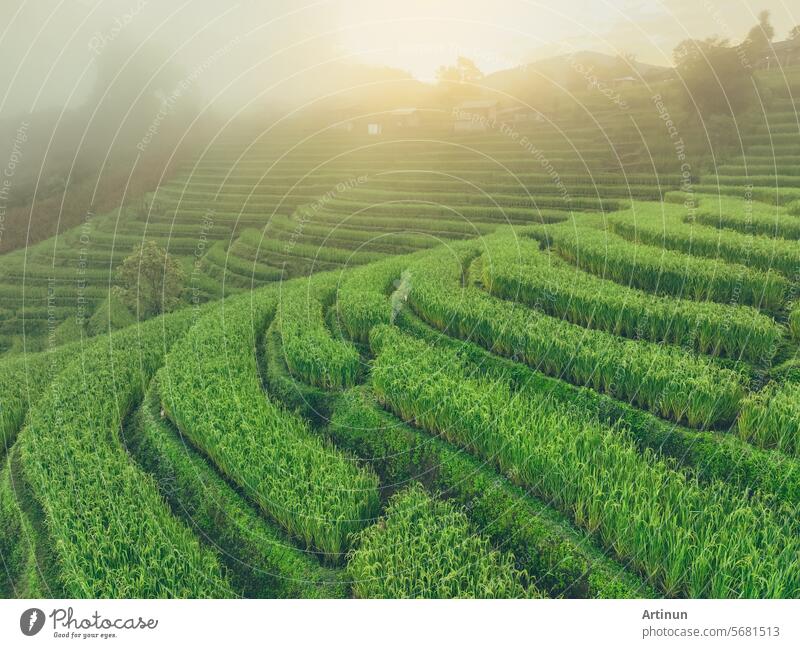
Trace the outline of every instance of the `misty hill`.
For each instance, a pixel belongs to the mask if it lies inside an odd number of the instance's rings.
[[[623,77],[632,77],[639,80],[659,80],[670,76],[673,68],[650,64],[592,51],[580,51],[542,59],[517,67],[500,71],[487,75],[480,83],[491,90],[513,94],[536,87],[540,88],[551,87],[578,88],[587,86],[593,76],[602,81],[607,82]]]

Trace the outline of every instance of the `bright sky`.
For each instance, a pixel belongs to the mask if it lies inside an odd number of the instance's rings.
[[[401,68],[424,80],[432,78],[438,66],[452,63],[458,55],[469,56],[486,73],[564,52],[563,46],[609,53],[631,52],[644,62],[670,64],[673,47],[683,38],[719,35],[739,41],[755,23],[758,10],[770,9],[779,40],[800,20],[800,3],[793,0],[227,0],[5,0],[0,38],[0,118],[21,111],[80,104],[92,88],[96,68],[110,56],[117,39],[148,48],[190,70],[203,66],[197,82],[207,94],[240,103],[268,88],[273,99],[286,102],[324,84],[326,72],[321,64],[338,58]]]
[[[673,47],[683,38],[719,35],[739,41],[756,21],[759,10],[770,9],[778,40],[784,38],[790,27],[800,22],[800,5],[782,0],[563,0],[552,1],[516,0],[409,0],[386,2],[370,0],[351,0],[340,3],[340,23],[347,28],[340,40],[343,49],[363,53],[363,58],[406,69],[422,79],[432,77],[437,66],[451,61],[460,53],[472,57],[486,73],[557,54],[562,45],[608,53],[633,52],[641,61],[670,65]]]

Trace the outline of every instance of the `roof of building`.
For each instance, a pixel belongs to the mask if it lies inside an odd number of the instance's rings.
[[[472,100],[468,101],[465,101],[458,104],[458,108],[466,109],[471,108],[487,108],[496,107],[498,102],[495,100]]]
[[[772,48],[774,52],[778,53],[786,51],[791,51],[796,49],[800,49],[800,39],[790,39],[788,40],[780,41],[772,44]]]

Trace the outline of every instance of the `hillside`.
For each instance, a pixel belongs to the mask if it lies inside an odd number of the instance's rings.
[[[777,86],[762,114],[750,116],[737,145],[709,161],[706,146],[686,136],[683,153],[653,108],[598,111],[591,125],[572,115],[469,135],[311,133],[305,138],[237,125],[142,203],[95,217],[78,229],[0,258],[3,468],[0,472],[0,595],[11,597],[353,597],[794,598],[800,596],[798,513],[800,509],[800,408],[798,376],[800,232],[799,125],[795,103]],[[111,297],[115,269],[141,239],[154,239],[186,266],[187,307],[143,322],[118,311]]]

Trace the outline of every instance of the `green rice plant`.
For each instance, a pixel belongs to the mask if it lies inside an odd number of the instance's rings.
[[[570,266],[554,255],[540,251],[537,243],[526,238],[503,236],[487,238],[480,278],[486,289],[492,294],[524,304],[579,325],[635,339],[671,343],[703,353],[750,361],[761,365],[768,364],[776,352],[783,336],[783,329],[770,318],[749,307],[660,297],[597,277]]]
[[[234,275],[245,278],[249,283],[244,284],[249,286],[258,285],[264,282],[276,281],[281,279],[283,275],[281,269],[250,260],[245,260],[235,255],[227,253],[224,240],[212,244],[202,259],[202,264],[207,270],[211,265],[220,270],[220,279],[223,274],[227,276]]]
[[[191,325],[191,313],[179,312],[99,339],[99,344],[81,353],[60,373],[31,411],[18,441],[22,474],[42,510],[63,593],[69,598],[229,597],[232,593],[215,555],[202,547],[189,530],[175,519],[159,495],[154,480],[132,463],[117,435],[124,415],[141,396],[146,383],[162,363],[164,350]]]
[[[791,240],[779,239],[727,230],[719,230],[688,220],[693,217],[683,206],[664,203],[647,203],[635,202],[631,209],[609,215],[608,224],[611,231],[633,241],[699,256],[739,263],[768,272],[778,272],[792,279],[800,273],[800,243]]]
[[[715,182],[722,186],[734,185],[738,188],[749,185],[772,187],[779,187],[782,189],[800,187],[800,177],[793,175],[770,175],[766,174],[762,175],[749,174],[733,175],[722,175],[718,173],[703,178],[705,183]]]
[[[647,451],[640,453],[623,428],[604,424],[578,407],[566,406],[546,393],[528,389],[518,392],[505,380],[483,378],[477,366],[465,371],[457,355],[382,325],[372,330],[371,344],[375,357],[371,382],[380,401],[402,418],[478,455],[546,501],[568,513],[577,525],[596,535],[599,541],[661,588],[667,596],[768,598],[800,595],[800,573],[797,569],[798,539],[795,520],[778,515],[758,500],[715,481],[704,485]]]
[[[353,270],[344,278],[337,292],[336,309],[337,320],[348,337],[356,342],[368,343],[370,329],[379,323],[391,323],[392,311],[388,296],[409,261],[408,257],[388,259]]]
[[[46,593],[41,588],[37,577],[38,573],[33,529],[30,521],[19,504],[17,493],[17,486],[12,479],[11,472],[10,459],[6,458],[0,471],[0,566],[0,598],[22,598],[45,597]]]
[[[403,219],[412,218],[436,222],[440,219],[449,221],[460,220],[470,223],[509,223],[538,224],[564,221],[568,213],[568,208],[579,209],[578,205],[567,204],[560,197],[538,200],[535,208],[506,206],[500,208],[490,203],[481,205],[460,205],[454,206],[443,204],[438,200],[431,203],[416,201],[412,198],[390,200],[379,203],[335,199],[325,204],[325,211],[329,213],[338,213],[349,217],[358,216],[368,216],[372,218],[386,217]],[[586,209],[595,209],[598,205],[594,202]]]
[[[711,227],[729,229],[751,235],[755,234],[788,239],[800,239],[800,221],[786,210],[773,206],[760,203],[747,202],[740,199],[723,196],[714,196],[705,199],[695,214],[695,222]]]
[[[197,323],[190,332],[169,354],[161,387],[162,402],[167,413],[183,434],[268,515],[291,535],[335,561],[348,548],[350,536],[372,518],[378,507],[377,478],[313,434],[305,420],[285,409],[263,392],[258,373],[256,357],[256,333],[264,330],[278,307],[279,291],[274,288],[227,300]],[[330,277],[319,275],[313,281],[329,281]],[[297,284],[287,283],[284,288],[291,289]],[[306,289],[314,296],[313,285]]]
[[[4,462],[4,467],[0,475],[0,555],[0,563],[4,564],[7,589],[13,592],[10,596],[14,598],[64,598],[66,594],[60,578],[54,545],[48,535],[44,514],[23,474],[20,458],[20,445],[13,448]]]
[[[753,199],[762,202],[774,205],[785,205],[790,204],[800,198],[800,189],[795,188],[769,187],[753,187],[748,183],[733,186],[713,184],[708,184],[700,183],[693,186],[695,191],[705,194],[725,194],[743,199]]]
[[[419,202],[446,204],[456,206],[477,204],[481,205],[490,204],[501,210],[507,207],[514,208],[535,208],[539,206],[561,206],[567,208],[574,203],[576,209],[602,210],[605,203],[606,209],[617,209],[617,202],[605,199],[608,195],[591,186],[579,185],[571,187],[568,201],[561,197],[562,190],[553,181],[518,189],[512,193],[501,193],[494,191],[490,194],[486,191],[473,189],[469,186],[456,188],[452,191],[425,192],[420,189],[413,191],[413,199]],[[347,200],[379,205],[389,200],[406,198],[407,194],[401,191],[356,188],[347,193]],[[649,190],[643,195],[652,197],[653,191]],[[632,188],[628,193],[637,194],[636,188]],[[553,196],[559,196],[554,203]]]
[[[280,332],[277,325],[277,321],[273,320],[263,337],[258,341],[257,358],[260,374],[268,393],[288,408],[311,422],[313,427],[328,423],[331,402],[337,393],[315,387],[295,377],[290,371],[286,363]]]
[[[795,302],[789,306],[788,326],[791,337],[794,341],[800,341],[800,303]]]
[[[519,305],[512,306],[471,286],[461,287],[462,271],[459,258],[445,258],[441,255],[432,255],[410,266],[412,288],[408,301],[416,313],[437,328],[506,356],[516,358],[548,375],[558,376],[579,385],[584,385],[644,407],[661,416],[696,427],[725,424],[733,420],[745,391],[743,376],[732,370],[720,367],[708,358],[687,353],[680,348],[618,338],[603,331],[589,330]]]
[[[323,306],[320,300],[308,294],[306,286],[301,285],[281,292],[275,317],[286,363],[292,373],[305,382],[325,389],[341,389],[355,385],[361,372],[361,359],[359,353],[348,341],[334,339],[325,325]],[[336,285],[329,280],[329,287],[322,292],[329,300],[333,295]]]
[[[333,225],[343,228],[349,228],[356,231],[373,232],[398,231],[403,232],[422,232],[434,234],[447,238],[468,238],[491,232],[498,224],[467,220],[452,213],[449,218],[428,218],[423,215],[415,217],[402,217],[388,213],[381,215],[363,214],[351,214],[336,212],[329,212],[322,209],[315,212],[312,219],[313,223]]]
[[[51,381],[55,379],[65,366],[81,354],[81,345],[73,344],[54,348],[38,353],[26,353],[0,362],[0,437],[0,457],[10,450],[23,423],[26,414],[31,404],[36,402]],[[83,348],[89,350],[90,343]]]
[[[385,254],[374,252],[362,252],[354,250],[337,248],[332,246],[310,245],[291,240],[287,241],[276,240],[257,230],[247,229],[242,231],[239,237],[230,249],[230,253],[250,261],[257,261],[264,262],[268,260],[274,265],[280,265],[280,260],[295,257],[311,260],[317,263],[333,263],[339,265],[358,265],[372,262],[383,258]]]
[[[358,548],[350,552],[348,566],[354,594],[360,598],[516,598],[539,596],[534,588],[524,588],[521,582],[523,576],[514,566],[510,557],[495,550],[470,525],[465,515],[450,504],[432,499],[419,485],[414,485],[392,497],[383,518],[376,524],[366,528],[358,535]]]
[[[741,411],[737,422],[739,435],[749,442],[765,448],[774,448],[794,457],[800,457],[800,384],[794,381],[789,381],[784,383],[771,382],[761,391],[753,394],[743,401]]]
[[[387,493],[393,492],[416,480],[423,484],[428,491],[461,506],[472,524],[495,546],[513,554],[516,566],[541,590],[553,596],[615,598],[650,597],[655,595],[645,583],[599,550],[591,539],[578,531],[560,514],[543,502],[531,497],[484,465],[441,439],[432,437],[407,425],[379,407],[369,389],[355,389],[344,393],[336,402],[328,433],[338,446],[352,451],[376,470]]]
[[[788,281],[779,274],[752,269],[744,265],[699,257],[655,246],[634,243],[614,234],[587,227],[581,227],[579,223],[574,227],[555,226],[539,230],[531,230],[530,234],[549,245],[554,251],[568,261],[587,271],[619,283],[658,294],[694,300],[746,305],[776,311],[780,309],[789,287]]]
[[[596,417],[601,423],[622,427],[640,450],[649,449],[695,475],[703,482],[722,481],[737,489],[757,493],[775,509],[787,511],[787,515],[794,515],[800,508],[800,462],[776,451],[758,448],[725,431],[720,432],[695,430],[671,423],[623,402],[584,387],[576,387],[558,379],[546,376],[512,360],[497,356],[472,343],[446,336],[423,322],[411,312],[405,310],[397,322],[401,329],[435,347],[441,347],[458,356],[465,370],[478,365],[483,377],[508,381],[516,391],[530,390],[547,393],[566,407],[574,407]]]
[[[399,250],[412,251],[418,249],[430,248],[439,244],[437,239],[428,235],[412,233],[397,232],[379,233],[350,228],[316,224],[314,212],[300,208],[291,218],[273,217],[265,229],[265,234],[271,238],[288,239],[295,239],[305,243],[314,243],[318,245],[327,245],[342,248],[360,249],[364,247],[374,251],[395,253]]]
[[[158,373],[127,431],[126,442],[133,455],[157,480],[174,512],[182,517],[215,547],[219,548],[220,558],[228,568],[232,585],[247,597],[266,598],[341,598],[347,593],[339,573],[322,567],[311,555],[293,546],[290,540],[268,522],[216,473],[201,456],[183,441],[166,419],[162,418]]]
[[[136,317],[124,303],[111,291],[108,297],[102,302],[89,319],[86,326],[87,333],[92,336],[108,333],[130,326],[136,323]]]

